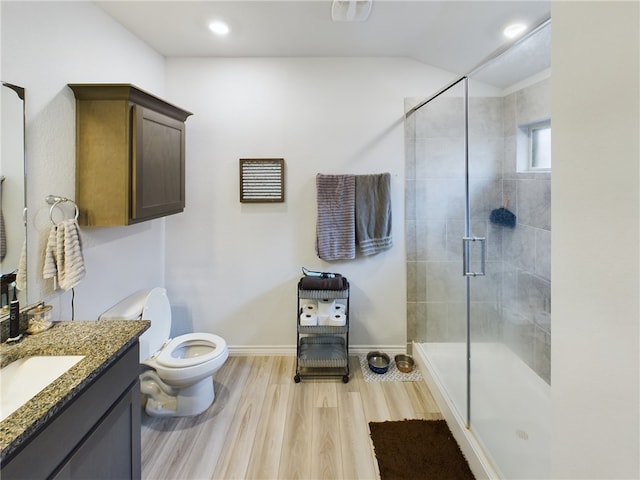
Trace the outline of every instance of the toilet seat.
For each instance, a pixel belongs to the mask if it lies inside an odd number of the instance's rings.
[[[224,354],[227,350],[227,345],[225,340],[217,335],[206,333],[191,333],[179,336],[166,342],[161,348],[153,357],[158,364],[167,368],[184,368],[194,366],[211,361]],[[182,356],[183,350],[188,348],[192,346],[192,350],[196,350],[198,346],[210,350],[205,353],[197,353],[189,357]]]

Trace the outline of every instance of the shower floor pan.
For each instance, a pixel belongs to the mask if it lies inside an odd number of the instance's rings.
[[[550,386],[507,347],[498,343],[473,343],[471,353],[471,420],[470,431],[501,478],[510,479],[548,479],[550,474],[551,411]],[[456,411],[458,418],[466,418],[466,343],[424,343],[416,345],[430,373],[434,377],[449,408]]]

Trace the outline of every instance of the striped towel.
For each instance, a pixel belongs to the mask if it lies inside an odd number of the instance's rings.
[[[318,174],[316,178],[317,198],[317,208],[318,212],[316,234],[316,249],[318,257],[324,260],[331,260],[354,259],[356,251],[355,246],[355,175],[328,175]]]
[[[4,259],[6,255],[6,237],[5,224],[2,211],[0,209],[0,261],[4,260]]]
[[[43,279],[53,278],[55,286],[65,290],[69,290],[75,287],[85,275],[85,268],[78,225],[75,219],[69,219],[61,222],[51,228],[45,252],[45,258],[43,272]]]

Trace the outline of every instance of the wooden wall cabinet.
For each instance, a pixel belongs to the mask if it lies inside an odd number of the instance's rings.
[[[185,122],[192,113],[164,101],[130,84],[69,84],[76,98],[76,201],[80,210],[79,223],[85,226],[123,226],[182,212],[185,205]]]

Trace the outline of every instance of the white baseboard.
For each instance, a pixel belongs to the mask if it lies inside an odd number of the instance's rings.
[[[229,355],[240,356],[296,356],[296,345],[228,345]],[[365,354],[371,351],[382,351],[392,356],[399,353],[406,353],[406,345],[349,345],[349,355],[358,355]]]
[[[295,345],[229,345],[228,347],[230,355],[235,356],[296,356],[296,349]]]

